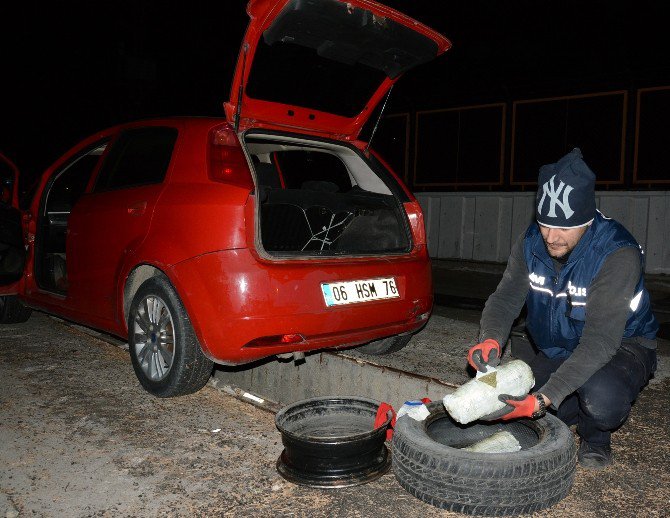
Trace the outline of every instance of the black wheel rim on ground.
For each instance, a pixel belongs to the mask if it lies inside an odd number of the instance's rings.
[[[364,484],[381,476],[390,469],[391,459],[385,444],[386,432],[391,420],[391,415],[378,429],[373,429],[379,403],[371,399],[345,396],[313,398],[297,402],[282,409],[276,415],[276,426],[281,433],[284,449],[277,462],[277,468],[280,475],[293,483],[320,488],[338,488]]]

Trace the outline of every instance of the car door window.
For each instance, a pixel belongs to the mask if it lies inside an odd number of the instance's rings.
[[[51,214],[59,212],[64,213],[69,213],[76,202],[84,192],[96,165],[100,157],[99,153],[89,153],[80,157],[73,163],[68,166],[56,179],[52,185],[47,198],[46,209],[47,214]]]
[[[129,130],[122,133],[114,143],[101,169],[94,191],[99,192],[160,183],[164,180],[172,155],[177,136],[177,130],[173,128],[161,127],[153,127]]]
[[[38,284],[44,289],[61,293],[66,293],[68,285],[66,270],[66,241],[69,217],[73,208],[84,192],[108,143],[106,139],[96,143],[69,160],[54,173],[45,191],[36,241],[36,272]]]

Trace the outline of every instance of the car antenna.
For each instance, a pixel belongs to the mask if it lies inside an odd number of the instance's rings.
[[[241,114],[242,97],[244,89],[244,80],[246,64],[247,53],[249,45],[246,41],[243,46],[243,58],[240,83],[238,91],[237,105],[236,107],[234,119],[234,130],[236,134],[239,129],[240,118]]]
[[[391,94],[394,85],[391,85],[385,99],[384,104],[383,104],[379,115],[372,131],[370,138],[364,152],[368,153],[373,139],[377,130],[379,124],[384,113],[386,106]]]

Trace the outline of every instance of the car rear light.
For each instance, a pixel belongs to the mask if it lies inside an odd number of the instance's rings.
[[[229,125],[216,128],[211,131],[209,137],[208,160],[208,174],[210,179],[216,181],[234,185],[251,190],[253,187],[253,182],[248,163],[244,154],[237,136],[234,131]]]
[[[424,223],[423,213],[419,204],[416,200],[411,202],[405,202],[404,207],[409,220],[412,232],[415,246],[422,247],[426,245],[426,235]]]
[[[257,338],[247,343],[244,347],[256,347],[279,346],[300,343],[305,341],[304,337],[300,334],[284,334],[282,335],[275,335]]]

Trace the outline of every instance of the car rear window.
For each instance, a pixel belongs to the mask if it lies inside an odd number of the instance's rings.
[[[409,69],[434,58],[437,53],[437,44],[431,39],[402,24],[342,1],[324,0],[317,2],[291,0],[262,35],[253,58],[246,93],[249,97],[278,103],[299,106],[352,118],[362,112],[372,95],[387,77],[394,79]]]
[[[347,117],[353,117],[360,113],[365,105],[385,78],[384,73],[359,63],[351,64],[338,63],[318,55],[314,50],[289,42],[277,42],[272,47],[260,40],[245,93],[250,97],[289,105],[300,106]],[[304,73],[296,72],[294,63],[301,63]]]
[[[95,188],[95,192],[133,187],[151,184],[161,183],[164,179],[171,159],[178,132],[175,128],[161,127],[152,127],[124,131],[113,144],[102,166]]]

